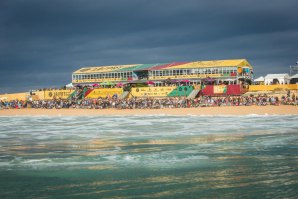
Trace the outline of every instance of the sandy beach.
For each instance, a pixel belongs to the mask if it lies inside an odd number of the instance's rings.
[[[298,106],[288,106],[283,105],[279,106],[243,106],[235,107],[237,106],[227,107],[210,107],[188,108],[176,108],[168,109],[170,108],[162,109],[136,109],[132,110],[128,109],[123,110],[111,109],[6,109],[0,110],[0,116],[35,116],[39,115],[56,116],[83,116],[108,115],[106,116],[115,115],[152,115],[156,114],[179,115],[246,115],[250,114],[267,115],[277,115],[298,114]]]

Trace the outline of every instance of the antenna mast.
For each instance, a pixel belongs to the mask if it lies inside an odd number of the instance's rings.
[[[290,76],[294,75],[298,73],[298,62],[297,60],[296,65],[292,66],[290,66]]]

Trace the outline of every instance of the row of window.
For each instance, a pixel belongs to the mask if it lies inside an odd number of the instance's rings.
[[[236,74],[237,72],[237,67],[223,67],[219,68],[210,68],[190,69],[183,69],[163,70],[159,70],[149,71],[149,77],[166,76],[187,75],[209,74],[229,74],[233,73]],[[114,78],[118,78],[122,79],[131,78],[133,74],[133,72],[129,71],[131,72],[118,72],[91,74],[73,74],[73,80],[95,79],[103,79]]]
[[[192,69],[183,69],[167,70],[163,70],[149,71],[149,76],[154,76],[152,77],[159,76],[168,76],[185,75],[189,75],[208,74],[226,74],[237,73],[237,68],[235,67],[224,67],[222,68],[210,68]]]
[[[116,78],[120,78],[122,79],[127,78],[131,78],[132,76],[132,72],[118,72],[116,73],[109,73],[93,74],[73,74],[73,80],[77,80],[90,79],[101,79]]]

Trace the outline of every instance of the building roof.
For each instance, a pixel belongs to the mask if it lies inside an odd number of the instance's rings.
[[[232,67],[230,66],[239,67],[247,67],[252,68],[251,66],[246,59],[236,59],[234,60],[220,60],[206,61],[184,62],[161,63],[151,64],[143,64],[121,65],[105,66],[85,67],[80,69],[74,72],[73,74],[85,74],[96,73],[117,72],[131,71],[146,70],[160,70],[181,69],[203,68],[218,67]]]
[[[169,63],[161,65],[160,65],[150,68],[150,70],[161,70],[174,66],[182,65],[187,63],[191,63],[189,62],[172,62],[174,63]]]
[[[181,65],[171,66],[165,69],[170,69],[177,68],[181,69],[188,68],[203,68],[220,67],[230,67],[228,66],[242,67],[246,66],[250,68],[252,68],[251,66],[246,59],[237,59],[233,60],[223,60],[205,61],[201,61],[191,62]]]
[[[276,78],[283,78],[288,77],[290,76],[286,73],[281,73],[283,74],[269,74],[265,76],[265,79]]]
[[[159,66],[160,65],[164,65],[160,63],[155,63],[157,64],[142,64],[130,67],[119,69],[119,71],[136,71],[143,70],[147,70],[153,67]]]
[[[291,79],[296,78],[298,78],[298,74],[296,74],[290,77]]]
[[[141,64],[135,64],[133,65],[122,65],[106,66],[101,66],[89,67],[85,67],[78,70],[73,73],[75,74],[80,74],[97,73],[112,72],[126,68],[134,67],[139,65]]]

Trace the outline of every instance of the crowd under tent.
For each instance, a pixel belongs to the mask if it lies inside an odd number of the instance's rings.
[[[290,84],[298,84],[298,74],[291,76]]]

